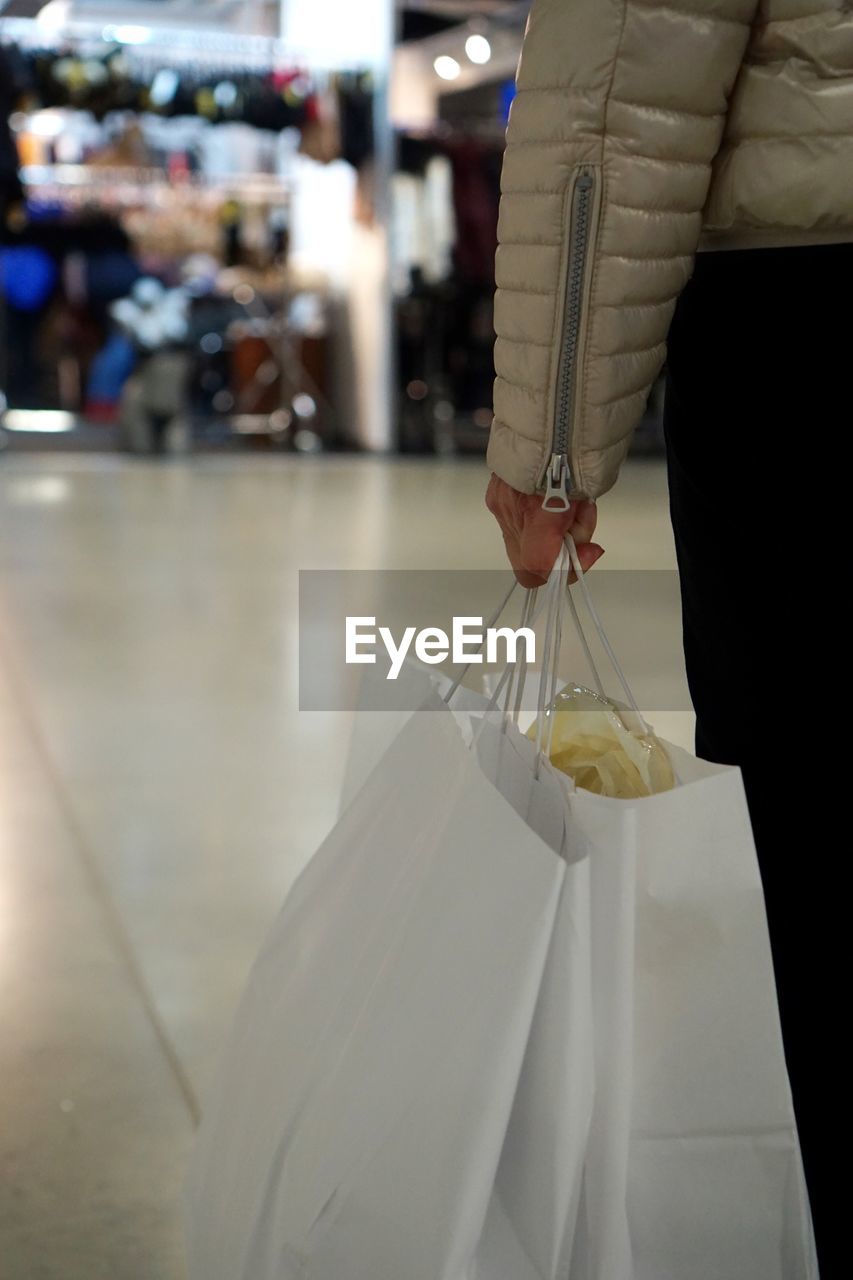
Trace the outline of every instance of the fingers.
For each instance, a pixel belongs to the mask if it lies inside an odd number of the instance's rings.
[[[524,588],[529,590],[543,585],[548,578],[543,578],[540,574],[534,573],[517,568],[513,566],[516,578],[519,584]]]
[[[597,544],[589,542],[577,545],[578,556],[584,575],[594,566],[604,553],[604,548]],[[573,583],[577,581],[577,575],[573,570],[569,577],[569,582]]]
[[[574,519],[570,529],[576,545],[590,542],[595,531],[598,511],[595,503],[585,500],[578,500],[572,504],[574,511]]]
[[[525,589],[540,586],[546,582],[560,553],[566,533],[570,531],[577,546],[581,565],[584,572],[591,568],[603,554],[603,547],[592,542],[597,520],[596,503],[585,500],[573,500],[567,512],[544,511],[540,495],[520,493],[493,474],[486,491],[486,505],[495,517],[501,529],[508,558],[518,581]]]
[[[519,568],[536,579],[533,585],[541,585],[546,582],[560,554],[565,533],[563,522],[531,520],[523,527],[519,545]]]
[[[517,552],[517,543],[513,547],[513,555],[507,543],[509,558],[519,584],[526,589],[543,586],[547,581],[551,571],[544,572],[539,568],[527,566]],[[604,548],[598,544],[587,542],[577,546],[578,555],[583,573],[588,573],[604,554]],[[568,581],[572,583],[577,582],[577,576],[572,569]],[[558,544],[554,556],[554,564],[559,554],[560,544]]]
[[[580,500],[573,501],[568,512],[553,513],[544,510],[536,494],[533,503],[525,508],[519,543],[521,569],[534,576],[536,585],[541,585],[546,581],[560,554],[567,533],[571,533],[578,546],[590,545],[597,518],[597,509],[594,503]],[[591,565],[604,551],[599,547],[597,553],[590,560]],[[582,558],[581,563],[585,571],[586,565]]]

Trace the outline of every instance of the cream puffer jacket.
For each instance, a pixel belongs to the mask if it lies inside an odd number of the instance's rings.
[[[495,294],[495,396],[488,462],[493,471],[522,493],[542,492],[547,507],[564,510],[571,496],[595,498],[611,488],[664,358],[667,333],[678,295],[691,275],[696,250],[853,240],[853,2],[839,0],[534,0],[522,50],[503,163]]]

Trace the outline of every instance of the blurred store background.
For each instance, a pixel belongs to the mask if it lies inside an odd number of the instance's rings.
[[[501,537],[482,503],[494,373],[492,307],[501,156],[528,0],[0,0],[0,1280],[186,1280],[177,1200],[207,1078],[249,967],[285,893],[336,818],[351,723],[347,713],[298,711],[298,569],[493,569],[508,577]],[[600,506],[605,569],[665,570],[665,592],[647,590],[649,575],[635,575],[633,598],[606,621],[638,633],[658,705],[683,706],[660,682],[678,679],[680,637],[656,389],[619,485]],[[689,713],[678,711],[654,720],[666,736],[690,743]]]
[[[112,450],[139,453],[261,449],[482,453],[491,419],[493,269],[503,137],[526,12],[525,0],[415,0],[392,11],[387,1],[270,0],[7,0],[0,13],[0,447]],[[636,447],[651,450],[659,440],[656,395]]]

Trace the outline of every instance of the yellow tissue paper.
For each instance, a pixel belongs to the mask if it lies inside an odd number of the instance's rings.
[[[675,778],[670,760],[662,743],[652,734],[628,727],[637,718],[631,711],[582,686],[570,685],[563,689],[545,713],[545,742],[550,729],[550,719],[554,718],[550,758],[554,766],[572,778],[578,787],[599,794],[616,798],[636,798],[663,792],[675,787]],[[528,730],[528,738],[537,739],[537,721]]]

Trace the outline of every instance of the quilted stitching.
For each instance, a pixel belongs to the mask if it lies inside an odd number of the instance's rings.
[[[711,7],[696,0],[534,0],[519,69],[517,95],[511,109],[502,179],[500,244],[512,253],[500,267],[496,302],[504,372],[518,373],[518,381],[497,377],[489,465],[517,488],[531,492],[541,474],[552,443],[551,390],[561,338],[561,275],[548,284],[549,249],[565,263],[567,227],[556,219],[577,165],[594,163],[604,184],[584,312],[570,459],[577,494],[595,497],[611,487],[665,351],[666,332],[676,297],[691,274],[693,255],[703,230],[765,237],[772,166],[803,163],[798,144],[816,137],[839,149],[853,139],[853,66],[846,63],[853,40],[853,13],[831,0],[813,0],[813,11],[803,19],[792,18],[781,0],[764,0],[758,21],[758,0],[715,0]],[[790,196],[804,185],[779,179],[778,228],[795,239],[835,217],[851,239],[853,231],[846,166],[839,162],[818,189]],[[834,92],[812,104],[827,59]],[[538,386],[543,349],[549,350],[547,389]],[[751,159],[763,147],[768,149],[764,165]],[[750,162],[738,163],[741,148],[749,150]]]

